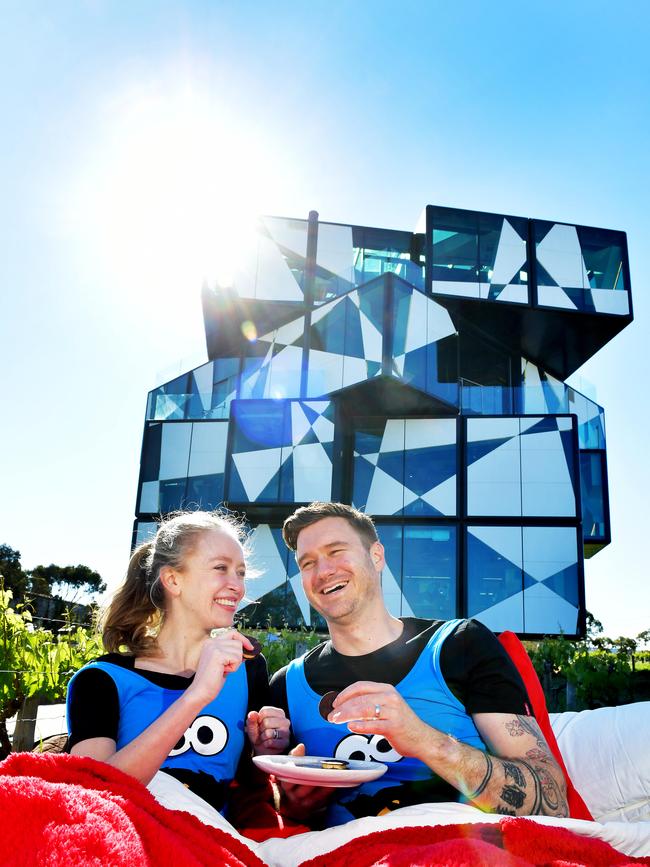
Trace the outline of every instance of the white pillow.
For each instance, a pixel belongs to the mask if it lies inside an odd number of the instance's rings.
[[[596,821],[631,821],[650,820],[650,702],[639,702],[633,704],[549,715],[554,733],[571,779]]]

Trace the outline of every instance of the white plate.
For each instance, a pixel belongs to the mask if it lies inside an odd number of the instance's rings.
[[[348,767],[344,769],[332,769],[309,767],[315,762],[331,760],[331,757],[309,756],[304,757],[280,755],[274,756],[253,756],[254,763],[263,771],[285,781],[293,783],[329,787],[350,787],[379,778],[388,770],[387,765],[377,762],[371,762],[355,760],[348,760]]]

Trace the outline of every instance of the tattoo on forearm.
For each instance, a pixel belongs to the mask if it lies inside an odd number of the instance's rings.
[[[503,801],[516,809],[520,809],[524,805],[526,798],[526,793],[518,787],[514,785],[507,784],[503,788],[500,796]]]
[[[517,814],[515,810],[509,809],[500,805],[496,809],[496,813],[503,815],[516,816]]]
[[[544,768],[535,768],[540,781],[542,798],[544,807],[549,809],[551,815],[563,816],[567,814],[566,810],[566,806],[559,787],[556,781],[550,773]]]
[[[501,812],[501,809],[513,808],[518,811],[528,802],[527,814],[533,815],[539,812],[541,801],[541,785],[536,772],[530,765],[522,760],[515,762],[501,760],[506,782],[500,793],[501,804],[497,805],[497,812]],[[524,769],[529,772],[533,785],[533,793],[526,792],[527,782]],[[532,805],[530,802],[532,793]],[[514,781],[510,784],[508,780]]]
[[[476,800],[481,793],[485,790],[492,776],[493,770],[493,763],[490,755],[485,751],[483,754],[486,761],[486,771],[483,779],[475,791],[467,796],[471,802],[472,801]]]
[[[505,727],[509,734],[513,737],[517,737],[522,736],[525,732],[518,719],[512,720],[505,723]]]
[[[526,788],[526,784],[524,775],[518,765],[512,762],[502,761],[506,780],[509,778],[513,780],[515,784],[521,788]]]
[[[526,753],[527,758],[534,762],[552,763],[554,760],[548,751],[539,747],[528,750]]]

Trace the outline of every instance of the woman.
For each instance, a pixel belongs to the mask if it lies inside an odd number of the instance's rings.
[[[241,661],[255,652],[251,640],[231,628],[236,608],[243,597],[246,570],[243,526],[230,516],[198,512],[179,514],[162,522],[155,537],[134,550],[124,583],[115,594],[104,619],[103,642],[108,653],[81,669],[69,683],[67,704],[70,753],[102,760],[148,784],[161,769],[223,813],[227,788],[234,777],[245,746],[245,719],[252,748],[257,753],[283,752],[289,741],[289,723],[282,710],[266,706],[268,687],[266,664],[262,656]]]

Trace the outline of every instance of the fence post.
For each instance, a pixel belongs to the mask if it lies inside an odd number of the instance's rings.
[[[38,694],[24,698],[22,706],[18,712],[13,738],[12,751],[15,752],[32,751],[34,744],[36,719],[41,698]]]
[[[566,689],[566,711],[572,711],[576,710],[576,684],[571,681],[567,678]]]

